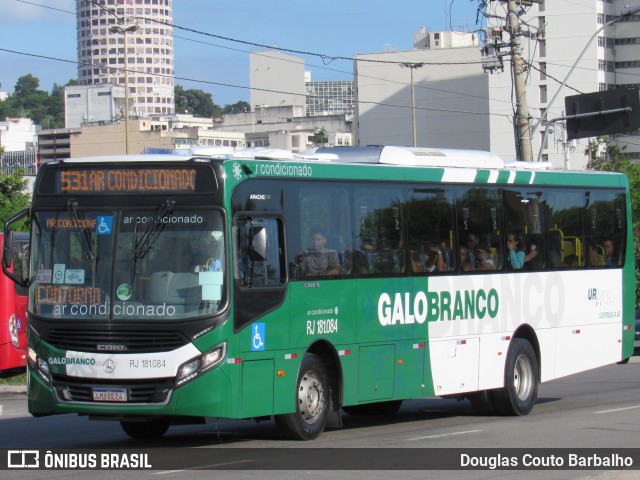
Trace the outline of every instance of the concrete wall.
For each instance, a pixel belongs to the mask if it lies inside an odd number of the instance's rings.
[[[490,111],[487,77],[480,64],[480,52],[478,47],[464,47],[452,49],[430,49],[357,55],[355,64],[357,96],[357,126],[356,141],[358,145],[400,145],[411,146],[413,142],[411,75],[413,70],[417,146],[489,150],[490,145],[488,116]],[[424,63],[422,67],[413,69],[400,66],[398,62],[417,64]],[[378,60],[374,64],[365,60]]]
[[[304,62],[302,58],[295,57],[275,51],[250,53],[250,84],[251,88],[250,101],[252,110],[259,105],[274,107],[289,105],[305,107],[306,100]]]

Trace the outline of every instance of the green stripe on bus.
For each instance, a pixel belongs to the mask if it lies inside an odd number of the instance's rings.
[[[475,183],[488,183],[489,178],[491,172],[486,170],[479,170],[476,172],[476,176],[474,182]]]
[[[525,172],[520,171],[515,173],[517,174],[516,175],[514,183],[517,184],[529,184],[531,180],[533,173],[534,172],[524,171]]]

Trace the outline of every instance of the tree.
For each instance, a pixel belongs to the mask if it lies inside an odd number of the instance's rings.
[[[251,111],[251,108],[249,103],[245,101],[238,101],[237,103],[231,104],[226,105],[223,110],[224,114],[228,114],[247,113]]]
[[[192,89],[186,90],[180,85],[174,86],[174,97],[176,113],[189,113],[195,116],[211,118],[215,116],[219,116],[221,112],[221,108],[213,103],[211,94],[205,92],[197,89]]]
[[[320,146],[327,144],[329,140],[328,134],[324,127],[323,126],[320,130],[316,129],[316,130],[312,138],[315,145]]]
[[[39,90],[39,79],[30,74],[20,77],[16,83],[13,94],[9,96],[7,100],[0,102],[0,118],[13,117],[29,117],[37,124],[41,125],[45,128],[57,128],[64,127],[64,86],[54,84],[51,94],[45,91]],[[70,80],[67,85],[77,85],[77,80]]]
[[[626,146],[620,147],[608,141],[606,137],[599,136],[594,140],[590,139],[584,153],[589,157],[589,168],[597,170],[616,172],[621,172],[624,167],[624,163],[628,163],[628,157],[624,151]]]
[[[10,175],[0,175],[0,222],[3,224],[9,218],[27,206],[29,202],[29,196],[25,191],[27,182],[23,179],[24,171],[17,170]]]
[[[37,92],[39,85],[39,79],[30,74],[26,74],[28,75],[21,76],[16,83],[14,90],[14,94],[20,97],[27,97]]]

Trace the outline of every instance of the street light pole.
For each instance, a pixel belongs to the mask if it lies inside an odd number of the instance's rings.
[[[124,55],[124,67],[125,89],[125,153],[129,155],[129,96],[128,73],[128,63],[127,40],[127,32],[134,32],[138,29],[138,25],[131,25],[127,27],[123,27],[118,25],[114,25],[109,28],[110,33],[120,33],[123,35]]]
[[[415,101],[414,78],[414,69],[420,68],[424,66],[424,63],[403,63],[402,66],[410,69],[411,96],[412,123],[413,139],[413,147],[417,147],[417,137],[416,120]]]

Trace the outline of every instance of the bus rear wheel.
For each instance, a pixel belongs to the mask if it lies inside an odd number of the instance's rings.
[[[162,437],[167,431],[171,423],[171,419],[154,419],[147,421],[120,421],[120,424],[124,432],[129,436],[136,439],[156,439]]]
[[[296,412],[276,416],[276,421],[281,432],[286,438],[297,440],[309,440],[317,438],[324,430],[327,423],[330,403],[330,387],[326,367],[319,357],[313,354],[306,354],[303,359],[300,368],[297,381],[296,402]]]
[[[490,391],[491,403],[499,414],[507,416],[519,416],[526,415],[531,412],[537,399],[537,395],[539,372],[538,362],[533,348],[527,340],[520,338],[514,338],[509,347],[505,369],[504,387]]]

